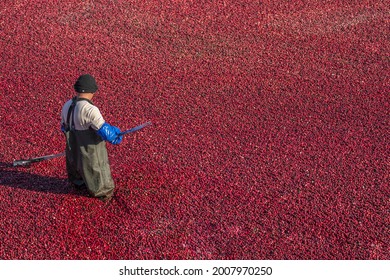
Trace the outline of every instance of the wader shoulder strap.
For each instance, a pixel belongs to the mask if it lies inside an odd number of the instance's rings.
[[[67,114],[66,128],[67,131],[72,130],[74,130],[74,115],[73,113],[77,102],[80,101],[86,101],[92,105],[94,105],[91,100],[84,98],[78,98],[77,96],[72,99],[72,102]],[[72,114],[73,115],[72,122],[72,124],[70,124],[70,119]]]
[[[72,102],[67,114],[66,129],[66,130],[70,131],[68,130],[73,130],[74,128],[74,120],[72,121],[72,125],[70,125],[70,118],[73,113],[77,100],[77,97],[74,97],[72,100]]]

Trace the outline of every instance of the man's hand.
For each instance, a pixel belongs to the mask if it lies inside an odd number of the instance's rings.
[[[121,143],[123,138],[123,135],[120,135],[121,132],[119,128],[115,127],[114,128],[116,132],[117,136],[111,143],[116,145]]]
[[[66,131],[65,124],[62,123],[61,126],[61,130],[64,134]]]

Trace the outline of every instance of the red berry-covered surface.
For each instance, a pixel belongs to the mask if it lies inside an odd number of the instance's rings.
[[[3,0],[0,6],[0,214],[0,259],[389,259],[389,134],[389,8],[387,1],[343,0],[317,1],[184,0],[102,1],[19,1]],[[72,189],[67,183],[64,157],[48,160],[25,167],[12,167],[13,160],[64,152],[65,142],[60,127],[60,112],[63,104],[74,95],[73,85],[78,76],[87,73],[94,75],[100,87],[93,100],[109,123],[125,130],[150,120],[154,125],[126,136],[120,146],[107,145],[112,173],[116,186],[114,199],[109,204],[89,197],[85,191]]]

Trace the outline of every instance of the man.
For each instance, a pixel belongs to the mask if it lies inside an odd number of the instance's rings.
[[[114,191],[114,183],[111,174],[106,147],[105,141],[115,144],[120,144],[123,136],[120,135],[120,129],[105,122],[98,108],[92,102],[93,97],[98,88],[95,79],[90,74],[80,75],[74,86],[77,96],[65,103],[62,109],[61,118],[61,128],[66,137],[66,166],[68,175],[68,179],[73,186],[79,188],[85,185],[92,196],[107,201],[111,199]]]

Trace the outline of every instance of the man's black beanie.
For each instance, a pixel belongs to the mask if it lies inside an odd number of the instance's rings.
[[[79,93],[94,93],[96,92],[98,88],[96,82],[96,81],[93,76],[89,75],[90,74],[86,74],[80,76],[74,85],[74,89]]]

